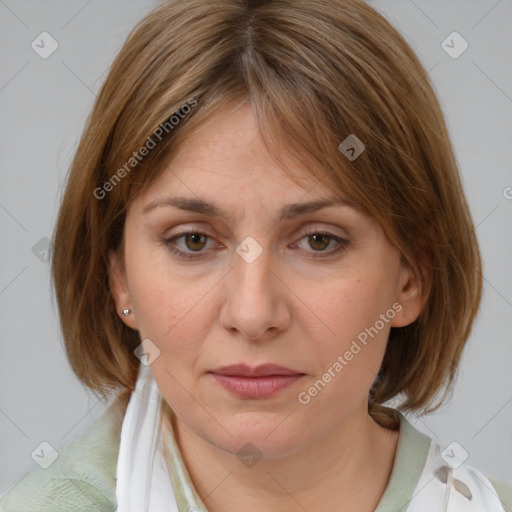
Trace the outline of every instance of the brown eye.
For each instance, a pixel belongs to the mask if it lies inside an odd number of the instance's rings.
[[[310,231],[302,234],[303,235],[297,246],[309,253],[310,256],[315,257],[327,257],[335,254],[347,248],[351,243],[351,242],[338,236],[327,232]]]
[[[318,233],[319,234],[315,234],[309,235],[309,243],[311,247],[312,248],[316,250],[323,250],[328,246],[331,239],[332,238],[327,235]]]
[[[209,235],[201,232],[185,232],[169,238],[162,239],[162,243],[173,253],[183,258],[191,260],[201,258],[207,256],[208,250],[203,250],[208,245],[208,241],[213,241]]]
[[[187,248],[193,251],[199,251],[205,247],[208,236],[200,233],[190,233],[184,235],[185,244]]]

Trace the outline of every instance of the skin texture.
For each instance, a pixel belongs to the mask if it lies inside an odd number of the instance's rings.
[[[400,327],[415,321],[423,304],[415,274],[373,219],[350,206],[336,205],[280,222],[276,214],[283,205],[333,196],[333,189],[297,167],[305,186],[296,185],[270,157],[258,135],[251,107],[246,103],[231,104],[187,140],[155,183],[129,207],[124,232],[124,255],[110,253],[111,287],[120,317],[144,339],[149,338],[161,351],[150,367],[163,396],[177,416],[177,439],[194,485],[210,511],[272,511],[374,510],[389,481],[399,432],[385,429],[372,420],[367,411],[368,393],[381,364],[391,326]],[[240,399],[221,387],[207,372],[224,365],[243,362],[255,366],[270,361],[305,373],[298,382],[268,399]],[[300,404],[296,395],[312,386],[337,359],[347,351],[360,332],[374,324],[396,302],[402,308],[307,405]],[[143,214],[143,209],[155,200],[172,194],[210,201],[226,211],[230,220],[160,205]],[[249,264],[235,250],[249,236],[256,240],[263,252]],[[235,454],[248,442],[257,447],[262,457],[252,468],[244,465]],[[351,242],[340,251],[332,252],[339,245],[335,239],[306,235],[304,231],[325,232]],[[206,233],[206,238],[184,236],[166,245],[163,239],[188,232]],[[169,245],[200,258],[188,260],[170,252]],[[133,310],[127,318],[121,314],[124,308]]]

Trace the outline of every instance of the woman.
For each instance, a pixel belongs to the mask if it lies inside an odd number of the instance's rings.
[[[381,15],[359,0],[168,1],[147,16],[132,32],[112,67],[86,127],[72,167],[54,235],[53,276],[64,338],[72,368],[85,385],[101,393],[120,391],[116,399],[85,435],[64,447],[48,469],[34,471],[2,500],[0,510],[243,511],[404,511],[506,511],[505,490],[466,463],[462,446],[441,447],[414,428],[401,412],[431,412],[443,402],[451,385],[481,299],[481,264],[476,239],[441,110],[421,64],[408,45]],[[400,398],[400,412],[382,404]]]

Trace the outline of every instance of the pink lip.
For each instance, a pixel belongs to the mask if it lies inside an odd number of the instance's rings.
[[[271,396],[291,385],[306,374],[285,367],[273,364],[266,364],[255,367],[250,367],[244,364],[221,367],[210,372],[218,383],[226,389],[241,398],[254,399],[266,398]]]

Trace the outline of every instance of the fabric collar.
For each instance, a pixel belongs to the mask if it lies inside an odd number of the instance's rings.
[[[401,412],[393,409],[400,426],[399,438],[392,471],[389,482],[375,512],[404,511],[409,503],[424,467],[431,444],[431,439],[416,429]],[[168,469],[176,495],[179,512],[207,512],[206,506],[198,495],[182,458],[176,439],[173,425],[174,421],[174,414],[170,408],[164,406],[169,414],[164,416],[163,440],[166,451],[169,455],[168,459]],[[187,500],[185,495],[190,489],[190,495]]]
[[[118,506],[116,512],[208,512],[193,484],[180,452],[173,427],[174,414],[164,401],[148,367],[141,365],[135,389],[130,398],[121,430],[121,439],[118,461],[116,494]],[[465,464],[453,465],[436,443],[413,427],[401,412],[388,408],[399,422],[399,437],[392,472],[388,484],[375,512],[443,512],[468,511],[505,512],[490,482],[483,474]]]

